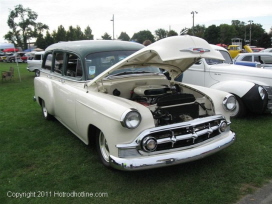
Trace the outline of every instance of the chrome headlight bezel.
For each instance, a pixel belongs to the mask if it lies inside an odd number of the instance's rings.
[[[140,124],[142,119],[141,114],[137,111],[139,110],[134,109],[130,109],[130,110],[125,112],[122,116],[121,119],[121,123],[123,127],[125,127],[129,129],[133,129],[137,128]]]
[[[236,107],[237,100],[236,99],[234,95],[230,94],[226,96],[223,101],[223,105],[225,109],[229,111],[233,111]]]
[[[266,95],[266,93],[265,89],[261,86],[259,86],[258,89],[259,94],[262,100],[264,100]]]

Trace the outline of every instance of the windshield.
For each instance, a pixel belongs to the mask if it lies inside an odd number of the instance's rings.
[[[150,66],[137,67],[139,66],[135,67],[130,67],[117,70],[113,71],[108,77],[118,76],[122,75],[133,74],[149,74],[147,73],[151,74],[149,73],[155,74],[153,73],[159,74],[157,73],[162,73],[162,72],[158,67]]]
[[[232,62],[232,58],[230,56],[228,52],[222,50],[218,50],[222,55],[223,56],[225,60],[220,60],[207,58],[205,59],[207,63],[207,64],[211,65],[216,64],[220,64],[225,63],[230,64],[234,63]]]
[[[122,50],[124,51],[114,51],[104,52],[94,53],[87,55],[85,61],[89,80],[94,78],[101,73],[109,68],[113,65],[124,59],[128,56],[135,52],[136,51],[126,51]]]

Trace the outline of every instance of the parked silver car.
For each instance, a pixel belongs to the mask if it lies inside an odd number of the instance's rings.
[[[268,52],[272,53],[272,48],[268,48],[266,49],[265,49],[259,52]]]
[[[259,62],[263,68],[268,69],[272,69],[272,53],[266,52],[259,52],[255,53],[242,53],[238,54],[234,60],[234,64],[246,62],[248,62],[252,63]]]

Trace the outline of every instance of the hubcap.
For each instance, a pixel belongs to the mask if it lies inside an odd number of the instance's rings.
[[[99,143],[100,149],[103,159],[107,162],[109,162],[109,150],[108,145],[103,133],[101,132],[100,131],[99,138]]]
[[[47,109],[46,109],[44,101],[42,103],[42,108],[45,119],[46,118],[48,114]]]
[[[239,112],[240,105],[238,101],[237,100],[236,107],[232,112],[231,116],[233,117],[237,116],[237,115]]]

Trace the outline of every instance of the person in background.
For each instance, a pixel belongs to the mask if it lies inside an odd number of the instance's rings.
[[[148,46],[149,45],[153,43],[149,40],[145,40],[143,43],[144,46]]]

